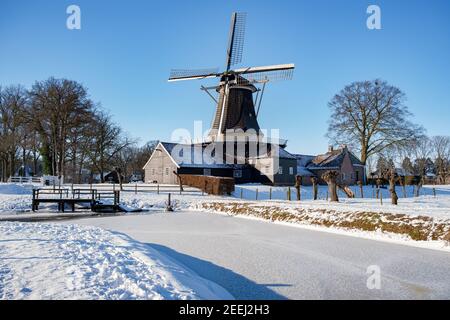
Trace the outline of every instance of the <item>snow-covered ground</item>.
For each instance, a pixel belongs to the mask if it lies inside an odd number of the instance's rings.
[[[408,186],[405,191],[400,187],[396,187],[399,198],[398,206],[390,205],[389,190],[380,188],[382,202],[374,197],[376,191],[370,186],[364,187],[364,198],[361,198],[359,187],[352,187],[357,198],[349,199],[340,191],[340,203],[331,203],[326,200],[327,186],[319,186],[319,200],[312,201],[312,187],[301,187],[301,201],[296,201],[295,189],[291,188],[291,201],[286,201],[288,188],[284,187],[272,187],[260,185],[238,185],[232,197],[220,197],[203,195],[199,192],[186,192],[180,195],[177,186],[165,187],[165,191],[158,194],[154,192],[138,192],[136,195],[133,191],[121,192],[121,202],[126,207],[144,209],[149,213],[162,211],[166,207],[168,192],[172,192],[172,203],[177,210],[212,211],[247,217],[267,219],[279,223],[293,223],[302,227],[327,229],[334,232],[379,239],[401,239],[415,243],[418,239],[434,247],[448,247],[448,236],[450,236],[450,186],[426,186],[421,189],[419,198],[413,196],[414,187]],[[0,184],[0,216],[19,215],[30,211],[31,197],[31,186],[23,185]],[[113,188],[110,184],[103,188]]]
[[[121,200],[124,206],[149,210],[148,212],[117,217],[63,221],[63,224],[47,223],[0,222],[0,299],[198,299],[233,298],[223,288],[203,278],[216,282],[238,298],[413,298],[449,296],[446,282],[448,253],[401,246],[397,243],[449,251],[450,247],[442,236],[450,232],[450,186],[424,187],[419,197],[412,197],[412,188],[406,189],[407,197],[403,198],[402,189],[398,188],[399,206],[390,206],[388,190],[382,190],[384,202],[373,198],[371,186],[364,189],[364,198],[347,199],[341,194],[339,203],[330,203],[325,200],[326,188],[321,186],[318,201],[311,200],[311,187],[302,187],[302,200],[297,202],[294,188],[290,201],[285,200],[287,188],[274,188],[258,185],[238,185],[232,197],[203,196],[198,191],[179,194],[176,186],[158,194],[154,192],[121,192]],[[31,213],[31,185],[0,184],[0,217],[53,216],[58,215],[44,206],[39,214]],[[379,294],[367,291],[365,285],[366,267],[370,264],[379,264],[387,271],[384,291]],[[173,214],[163,213],[168,197],[167,191],[172,193],[172,200],[177,212]],[[348,235],[391,243],[377,242],[341,236]],[[425,239],[420,241],[413,241],[414,236]],[[232,218],[227,215],[239,216],[247,219]],[[370,223],[381,226],[372,229]],[[421,256],[429,256],[422,262]],[[137,242],[130,236],[146,243]]]
[[[196,211],[178,211],[172,213],[162,212],[144,215],[106,217],[60,222],[95,226],[124,233],[176,259],[203,277],[221,285],[237,299],[438,299],[448,299],[450,295],[450,252],[429,250],[382,241],[376,241],[272,223],[251,219],[243,219],[229,216],[225,214],[207,213]],[[367,286],[369,266],[379,266],[381,274],[381,290],[370,290]]]
[[[71,225],[6,222],[0,222],[0,300],[7,299],[226,299],[232,297],[227,291],[215,284],[200,277],[190,270],[152,248],[136,241],[123,234],[115,233],[95,227]]]

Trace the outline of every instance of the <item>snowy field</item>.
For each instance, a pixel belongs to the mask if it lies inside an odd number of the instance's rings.
[[[3,222],[0,225],[0,300],[7,299],[220,299],[233,298],[224,289],[204,279],[157,251],[122,234],[106,231],[100,228],[71,225]]]
[[[180,195],[178,186],[161,186],[160,195],[155,191],[133,192],[134,184],[124,186],[127,191],[121,193],[121,202],[124,207],[146,210],[141,214],[149,214],[163,211],[167,204],[168,193],[172,193],[172,203],[177,211],[184,210],[207,212],[215,212],[249,218],[263,219],[278,223],[287,223],[309,228],[324,229],[335,232],[378,239],[399,239],[426,242],[435,247],[449,247],[450,238],[450,186],[426,186],[421,189],[419,197],[414,197],[414,190],[411,185],[404,189],[397,186],[397,192],[399,197],[398,206],[391,205],[389,191],[385,189],[380,189],[382,201],[375,198],[375,190],[370,186],[365,186],[363,192],[365,198],[361,198],[359,187],[352,187],[357,198],[349,199],[343,193],[339,192],[340,203],[331,203],[326,200],[327,192],[326,186],[319,186],[319,200],[312,201],[312,187],[301,187],[301,201],[296,201],[296,190],[291,188],[291,201],[286,200],[288,187],[272,187],[260,185],[238,185],[233,195],[229,197],[208,196],[192,189]],[[0,184],[0,219],[11,215],[22,216],[26,213],[30,214],[32,185]],[[55,206],[43,207],[40,213],[55,211]],[[107,184],[100,187],[112,189],[114,186]],[[155,184],[146,188],[156,188]]]

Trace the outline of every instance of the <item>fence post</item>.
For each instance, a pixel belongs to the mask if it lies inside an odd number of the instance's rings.
[[[256,188],[255,200],[258,200],[258,188]]]
[[[115,182],[113,182],[113,190],[115,193]]]
[[[433,196],[436,197],[436,190],[434,186],[432,190],[433,190]]]
[[[290,187],[288,187],[287,196],[287,200],[290,201],[291,201],[291,191]]]
[[[33,188],[32,193],[33,193],[32,198],[33,199],[32,204],[32,210],[34,213],[35,209],[35,203],[36,193],[36,189]]]
[[[243,188],[240,188],[240,198],[243,199]]]
[[[135,183],[135,195],[137,195],[137,183]]]
[[[380,192],[379,195],[381,205],[383,205],[383,199],[382,192]]]
[[[269,200],[273,199],[272,198],[272,187],[270,187],[269,192]]]
[[[171,194],[169,191],[168,197],[168,201],[166,209],[166,211],[171,212],[173,211],[173,208],[171,204]]]
[[[160,192],[160,188],[158,183],[157,185],[157,194],[161,193]]]

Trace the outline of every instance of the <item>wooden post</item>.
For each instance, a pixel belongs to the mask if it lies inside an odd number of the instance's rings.
[[[159,184],[157,184],[157,194],[159,194],[160,193]]]
[[[256,188],[256,190],[255,199],[258,200],[258,188]]]
[[[240,188],[240,198],[243,199],[243,188]]]
[[[269,200],[273,199],[272,198],[272,187],[270,187],[269,190]]]
[[[383,201],[382,192],[380,192],[379,197],[381,205],[383,205]]]
[[[137,195],[137,183],[135,183],[135,195]]]
[[[287,194],[287,200],[290,201],[291,201],[291,191],[290,187],[288,187]]]
[[[166,209],[166,211],[171,212],[173,211],[173,208],[171,202],[171,193],[169,193],[168,196],[168,201]]]
[[[311,180],[313,192],[313,200],[317,200],[318,198],[318,179],[314,176],[310,178]]]
[[[433,192],[433,196],[436,197],[436,191],[435,187],[432,188]]]
[[[34,188],[32,191],[33,194],[32,199],[32,210],[34,213],[35,209],[35,203],[36,195],[36,191]]]

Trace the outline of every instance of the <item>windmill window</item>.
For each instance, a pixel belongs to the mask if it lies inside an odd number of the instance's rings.
[[[236,178],[242,178],[242,170],[234,170],[233,173],[233,177]]]
[[[280,166],[278,172],[278,174],[283,174],[283,168],[284,167]]]
[[[167,177],[169,174],[169,168],[165,168],[165,173]]]
[[[294,168],[293,167],[289,167],[289,174],[292,175],[294,174]]]

